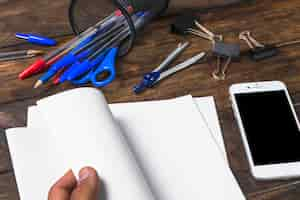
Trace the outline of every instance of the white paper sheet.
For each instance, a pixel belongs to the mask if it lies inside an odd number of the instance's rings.
[[[210,132],[215,140],[216,143],[219,147],[227,161],[227,157],[226,150],[222,133],[220,125],[218,116],[215,102],[213,97],[209,96],[211,97],[198,97],[194,98],[194,100],[199,110],[200,114],[202,114],[202,119],[204,120],[208,127]]]
[[[107,200],[119,200],[123,199],[138,200],[152,200],[153,196],[138,166],[129,150],[128,146],[118,128],[115,124],[104,98],[97,90],[82,88],[44,99],[38,102],[38,106],[30,110],[35,114],[29,118],[36,121],[28,126],[31,128],[20,134],[16,129],[9,130],[7,135],[10,147],[13,151],[12,158],[14,162],[18,162],[14,166],[15,169],[22,168],[16,175],[22,177],[18,179],[18,188],[23,188],[20,193],[21,199],[39,200],[43,199],[47,199],[48,190],[54,181],[50,182],[48,176],[52,176],[52,170],[48,167],[54,167],[59,171],[52,180],[58,180],[67,170],[71,168],[77,173],[82,167],[89,166],[93,166],[98,172],[103,182]],[[42,151],[34,156],[33,151],[23,151],[29,146],[37,151]],[[40,170],[47,169],[41,174],[35,174],[31,169]],[[57,158],[48,162],[48,153]],[[43,126],[43,130],[35,131],[35,126]],[[46,138],[41,142],[36,140],[38,134],[41,138]],[[22,140],[17,137],[21,134],[25,135]],[[29,174],[33,177],[23,177],[23,174]],[[35,199],[30,194],[35,193]]]
[[[225,150],[212,97],[197,99],[198,111],[191,96],[171,100],[139,103],[131,103],[111,105],[112,112],[126,134],[147,176],[156,195],[154,195],[156,199],[167,199],[171,200],[192,198],[203,199],[224,199],[240,200],[245,199],[238,186],[232,174],[214,142],[217,141],[221,149]],[[11,130],[8,135],[10,145],[13,149],[12,158],[14,162],[18,185],[25,198],[32,192],[32,188],[24,185],[32,186],[36,182],[28,181],[28,177],[23,175],[33,162],[29,158],[30,153],[19,150],[31,144],[34,149],[34,142],[37,134],[44,138],[40,131],[35,131],[38,122],[43,118],[44,134],[50,135],[47,144],[58,151],[64,150],[59,156],[63,157],[61,161],[53,161],[54,164],[60,162],[59,167],[55,166],[57,172],[45,179],[48,174],[41,174],[37,179],[49,183],[40,185],[44,194],[55,178],[61,176],[67,166],[79,168],[90,164],[98,169],[101,177],[108,181],[108,200],[131,199],[150,199],[149,191],[141,179],[141,175],[133,164],[133,159],[123,154],[129,150],[124,147],[124,140],[111,135],[103,146],[103,124],[111,123],[110,119],[103,119],[103,111],[109,112],[98,103],[102,101],[91,89],[86,92],[78,91],[71,95],[67,93],[58,101],[57,96],[51,97],[39,102],[38,107],[32,107],[29,111],[31,116],[28,121],[29,130]],[[42,151],[37,157],[36,167],[41,167],[43,160],[49,159],[43,155],[52,152]],[[84,121],[81,128],[65,130],[68,127],[75,126]],[[59,109],[62,109],[67,112],[56,119],[52,117],[60,113]],[[117,151],[116,157],[106,158],[112,151]],[[102,149],[120,146],[123,146],[121,149],[117,148],[107,151]],[[123,174],[116,171],[123,171],[115,165],[128,169]],[[115,127],[108,127],[106,131],[115,132]],[[198,109],[206,119],[207,124],[201,118]],[[72,123],[63,123],[63,118],[74,122]],[[111,183],[117,179],[122,186]],[[125,194],[131,191],[135,191],[133,195]],[[115,164],[113,160],[119,160],[119,164]],[[210,133],[214,134],[215,140],[211,137]],[[85,128],[90,123],[95,125]],[[95,130],[100,130],[98,136]],[[197,189],[205,187],[204,191]],[[44,198],[29,198],[31,199],[46,199]],[[85,156],[87,152],[92,155]],[[102,170],[105,165],[107,170]],[[210,132],[206,125],[210,126]],[[35,192],[39,190],[35,186]],[[22,134],[27,136],[18,137]],[[124,161],[128,167],[124,166]],[[28,165],[20,167],[26,163]]]
[[[51,185],[69,169],[63,166],[64,161],[62,157],[57,156],[58,154],[55,144],[49,135],[43,135],[42,131],[37,129],[21,128],[17,128],[13,129],[10,129],[6,131],[8,139],[9,148],[10,152],[19,193],[22,200],[30,199],[32,200],[47,199],[48,190],[50,189]]]
[[[191,96],[187,96],[171,100],[151,102],[129,103],[125,104],[116,104],[111,106],[112,112],[122,128],[141,163],[156,194],[158,194],[158,199],[168,199],[172,200],[189,199],[220,199],[225,199],[238,200],[245,199],[240,189],[222,155],[203,120],[200,120],[200,116],[197,108]],[[205,190],[198,189],[205,188]]]

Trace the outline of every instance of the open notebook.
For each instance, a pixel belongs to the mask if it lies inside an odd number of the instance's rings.
[[[37,106],[29,107],[27,128],[10,129],[6,131],[18,187],[21,199],[41,200],[46,199],[49,187],[71,167],[77,173],[83,166],[92,166],[97,169],[104,184],[104,200],[178,200],[187,199],[244,200],[245,198],[232,174],[225,158],[225,150],[218,122],[214,103],[212,98],[201,98],[194,100],[191,96],[187,96],[169,100],[134,103],[115,104],[108,106],[102,93],[95,89],[87,88],[80,88],[55,95],[38,101]]]

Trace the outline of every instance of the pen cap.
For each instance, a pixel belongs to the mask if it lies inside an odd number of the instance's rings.
[[[55,40],[47,37],[35,34],[18,33],[16,33],[16,37],[18,38],[27,40],[29,43],[45,46],[54,46],[58,43]]]
[[[37,60],[31,65],[22,72],[20,73],[18,77],[22,80],[27,78],[43,70],[46,64],[46,63],[43,59],[39,59]]]

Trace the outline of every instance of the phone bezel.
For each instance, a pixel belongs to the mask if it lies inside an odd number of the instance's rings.
[[[261,82],[245,83],[235,84],[231,86],[229,90],[231,102],[232,102],[232,106],[240,131],[247,156],[250,166],[251,172],[254,177],[258,179],[263,179],[286,178],[290,178],[300,176],[300,162],[284,163],[278,164],[262,165],[260,166],[254,165],[254,163],[248,143],[245,131],[243,125],[238,106],[235,98],[235,94],[251,93],[258,92],[266,92],[273,91],[284,90],[288,100],[291,108],[299,129],[300,131],[300,126],[299,121],[286,85],[282,82],[278,81],[269,81],[265,82]]]

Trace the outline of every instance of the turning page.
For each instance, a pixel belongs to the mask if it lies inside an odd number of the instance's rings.
[[[30,124],[28,129],[11,129],[7,131],[7,136],[14,166],[21,198],[25,200],[36,200],[47,199],[47,195],[51,185],[69,169],[72,168],[76,174],[80,168],[87,166],[93,166],[98,172],[102,182],[102,190],[106,200],[122,200],[126,199],[135,200],[150,200],[154,199],[149,187],[141,171],[122,134],[114,122],[110,111],[102,93],[95,89],[81,88],[49,97],[39,101],[36,108],[32,107],[34,115],[29,118],[30,121],[35,120],[35,122]]]

